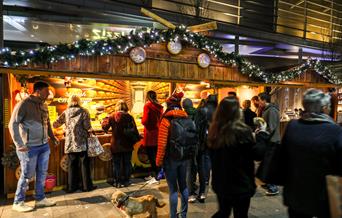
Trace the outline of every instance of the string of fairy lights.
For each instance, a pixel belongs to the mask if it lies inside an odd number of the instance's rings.
[[[78,56],[108,55],[123,54],[128,52],[131,48],[138,47],[147,47],[152,44],[173,41],[177,41],[191,45],[196,48],[201,49],[212,55],[221,62],[229,66],[234,66],[238,67],[241,73],[247,75],[256,81],[268,83],[277,83],[294,79],[309,69],[313,69],[324,78],[332,84],[342,84],[342,82],[330,69],[318,60],[309,59],[299,66],[277,73],[264,72],[260,67],[248,61],[241,56],[234,53],[226,53],[222,51],[222,46],[218,43],[200,34],[188,31],[186,25],[181,25],[174,29],[169,29],[165,30],[155,29],[137,32],[132,31],[127,35],[122,35],[118,37],[93,41],[85,39],[82,39],[70,44],[65,43],[61,43],[57,45],[41,47],[37,49],[25,50],[12,50],[9,48],[3,48],[0,52],[0,64],[6,67],[20,67],[29,65],[33,63],[38,64],[49,64],[57,62],[61,60],[70,60],[74,59]]]

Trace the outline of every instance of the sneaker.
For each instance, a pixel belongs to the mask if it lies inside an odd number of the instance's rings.
[[[206,198],[205,194],[203,193],[198,196],[198,201],[202,203],[204,203]]]
[[[278,187],[274,185],[268,185],[266,192],[267,197],[268,196],[272,196],[280,194],[279,193]]]
[[[189,196],[188,202],[191,203],[195,203],[196,201],[197,200],[195,195],[190,195],[192,196]]]
[[[12,209],[18,212],[29,212],[34,210],[34,208],[26,205],[25,204],[22,200],[22,202],[14,203],[12,207]]]
[[[156,184],[160,184],[160,181],[156,180],[157,179],[153,177],[153,178],[148,181],[147,180],[147,184],[151,185]]]
[[[147,177],[145,177],[144,180],[147,181],[148,181],[154,178],[155,177],[149,176]]]
[[[56,205],[56,202],[52,201],[53,200],[49,200],[46,198],[43,199],[39,201],[36,201],[35,206],[38,207],[48,207]]]

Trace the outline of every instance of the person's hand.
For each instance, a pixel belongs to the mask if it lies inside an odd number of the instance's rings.
[[[27,152],[29,150],[27,146],[19,146],[17,150],[21,152]]]

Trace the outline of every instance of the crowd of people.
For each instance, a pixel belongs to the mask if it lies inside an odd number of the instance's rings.
[[[160,104],[154,91],[147,92],[142,121],[144,127],[143,142],[151,166],[149,179],[160,180],[164,171],[169,190],[170,218],[187,217],[188,204],[197,202],[205,203],[209,180],[213,190],[216,194],[219,208],[213,217],[228,218],[232,210],[236,218],[248,217],[250,202],[256,190],[255,176],[264,183],[265,194],[270,196],[279,194],[278,185],[283,186],[284,203],[288,208],[289,217],[329,217],[329,205],[325,179],[326,175],[342,175],[342,130],[329,115],[330,109],[330,96],[317,89],[309,89],[303,96],[304,111],[298,119],[289,122],[282,139],[280,132],[280,115],[279,108],[271,102],[271,96],[264,92],[240,104],[239,98],[235,92],[231,92],[218,103],[218,95],[211,94],[195,108],[192,101],[184,97],[182,92],[175,91],[166,101],[166,111]],[[56,203],[47,199],[44,194],[44,183],[46,175],[50,150],[48,143],[48,136],[57,145],[58,141],[53,135],[46,107],[44,103],[48,95],[48,84],[38,81],[34,86],[34,93],[15,107],[10,122],[10,132],[16,147],[22,169],[12,209],[19,211],[30,211],[34,209],[24,204],[28,182],[36,173],[36,206],[51,206]],[[96,188],[91,181],[86,139],[88,134],[92,132],[89,113],[81,107],[79,97],[71,95],[67,108],[52,125],[56,127],[66,125],[65,153],[69,156],[68,192],[73,192],[77,190],[90,191]],[[102,121],[102,127],[104,131],[112,130],[111,147],[113,158],[113,185],[118,188],[130,185],[132,146],[140,139],[134,118],[128,113],[129,109],[126,103],[121,100],[116,104],[115,112]],[[181,197],[181,210],[177,213],[178,193]],[[256,170],[255,163],[259,165]]]

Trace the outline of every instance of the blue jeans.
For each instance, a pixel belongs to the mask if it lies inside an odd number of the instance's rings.
[[[167,159],[166,159],[164,163],[164,169],[167,182],[169,189],[170,214],[170,218],[175,218],[177,217],[178,195],[178,188],[181,195],[181,210],[180,214],[182,218],[186,218],[186,216],[188,208],[188,196],[189,196],[186,179],[187,173],[187,167],[189,160],[179,161]]]
[[[44,144],[39,146],[30,146],[28,152],[23,152],[17,151],[17,154],[20,161],[21,170],[21,174],[17,184],[17,187],[15,195],[14,204],[25,200],[25,193],[28,188],[29,180],[35,176],[35,198],[38,202],[46,197],[44,192],[45,188],[45,181],[47,173],[50,153],[50,148],[48,144]]]

